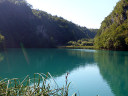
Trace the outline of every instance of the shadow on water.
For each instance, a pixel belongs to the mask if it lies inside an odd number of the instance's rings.
[[[97,63],[99,67],[100,71],[101,74],[105,81],[106,80],[107,82],[110,86],[112,91],[115,95],[116,96],[128,96],[128,52],[114,51],[97,51],[94,56],[95,60]]]
[[[14,78],[15,77],[23,77],[29,74],[31,76],[33,76],[34,73],[45,73],[49,72],[54,76],[59,76],[76,68],[80,66],[84,66],[89,63],[89,64],[94,63],[94,59],[93,58],[94,52],[89,52],[85,54],[85,52],[84,51],[76,50],[58,49],[23,49],[25,50],[19,49],[7,49],[9,50],[0,53],[0,73],[2,77]]]

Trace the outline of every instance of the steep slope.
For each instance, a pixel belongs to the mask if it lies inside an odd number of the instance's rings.
[[[53,16],[43,11],[32,9],[30,5],[24,0],[1,0],[0,3],[0,32],[4,37],[4,46],[8,48],[13,47],[21,47],[21,45],[25,47],[42,47],[55,47],[59,45],[65,45],[68,41],[81,39],[82,38],[93,38],[89,34],[90,34],[90,30],[86,29],[87,30],[84,30],[79,26],[62,18],[62,17]]]
[[[116,6],[110,15],[106,17],[104,21],[101,24],[101,26],[96,37],[95,38],[95,46],[98,48],[110,49],[115,50],[128,50],[128,0],[120,0],[117,4]]]

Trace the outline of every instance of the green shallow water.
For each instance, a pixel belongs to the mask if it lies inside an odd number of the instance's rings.
[[[77,49],[8,49],[8,50],[0,52],[0,77],[5,78],[12,78],[16,77],[19,78],[23,78],[27,75],[30,75],[32,78],[34,73],[45,73],[50,72],[60,87],[64,85],[65,83],[65,75],[68,71],[69,73],[68,81],[72,82],[71,83],[70,90],[70,95],[75,92],[79,93],[80,95],[81,96],[97,96],[95,95],[104,96],[128,96],[128,52],[118,51],[101,51],[97,50]]]

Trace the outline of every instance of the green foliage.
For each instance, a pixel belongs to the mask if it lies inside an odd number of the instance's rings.
[[[126,39],[128,36],[128,13],[127,15],[128,9],[128,1],[126,0],[123,0],[119,1],[111,14],[107,17],[105,19],[102,23],[97,35],[94,40],[95,42],[95,47],[98,48],[108,49],[121,50],[128,50],[127,39]]]
[[[128,46],[128,36],[126,39],[125,37],[125,41]]]
[[[68,44],[70,46],[93,46],[93,42],[94,43],[93,39],[86,39],[85,38],[75,41],[69,41]]]
[[[0,34],[0,48],[3,49],[5,47],[3,45],[5,38],[4,36]]]
[[[0,34],[0,42],[1,44],[4,40],[5,39],[3,35]]]

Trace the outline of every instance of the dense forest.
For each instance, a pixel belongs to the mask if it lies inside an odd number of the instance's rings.
[[[98,48],[105,49],[120,50],[128,50],[128,0],[120,0],[117,4],[114,9],[110,14],[110,15],[105,18],[105,19],[101,24],[101,26],[95,38],[95,47]]]
[[[92,29],[87,29],[86,27],[82,27],[64,19],[62,17],[54,16],[43,11],[35,9],[34,10],[30,4],[29,4],[24,0],[0,0],[0,39],[1,47],[11,48],[24,46],[25,47],[30,48],[37,47],[35,48],[54,47],[64,45],[68,42],[72,40],[78,40],[84,38],[94,38],[95,34],[96,36],[96,31]]]

